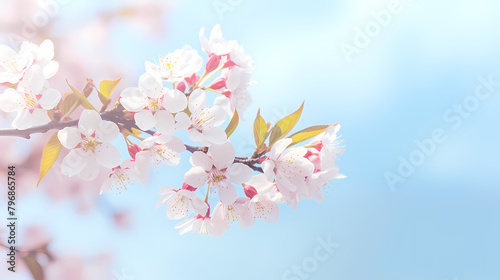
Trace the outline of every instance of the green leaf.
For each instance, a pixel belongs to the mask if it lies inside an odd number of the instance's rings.
[[[37,187],[42,179],[47,173],[51,168],[57,159],[61,151],[62,146],[58,138],[58,134],[57,132],[53,134],[44,147],[40,167],[40,174],[39,179],[37,183]]]
[[[298,110],[282,119],[276,123],[276,124],[271,131],[270,136],[269,144],[269,148],[270,148],[278,141],[286,136],[294,127],[297,123],[301,116],[303,109],[304,105],[304,101],[301,106]]]
[[[260,115],[260,109],[259,109],[255,120],[253,129],[255,142],[257,147],[259,147],[265,142],[267,134],[268,127],[265,121]]]
[[[69,86],[75,95],[80,101],[83,108],[93,110],[97,111],[93,105],[90,102],[85,95],[82,94],[82,93],[72,86],[67,82]]]
[[[313,126],[302,130],[288,137],[292,139],[292,142],[289,146],[289,147],[314,137],[326,131],[327,129],[330,125],[316,125],[318,126]]]
[[[121,79],[121,77],[118,79],[113,81],[105,80],[101,81],[100,86],[100,93],[107,99],[109,99],[111,94],[117,86]]]
[[[239,122],[239,116],[236,110],[235,111],[230,122],[227,127],[225,131],[228,139],[230,137],[237,127]]]

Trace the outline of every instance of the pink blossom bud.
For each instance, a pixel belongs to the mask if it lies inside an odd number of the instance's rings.
[[[321,151],[324,145],[323,145],[322,141],[318,141],[320,142],[316,143],[315,148],[319,151]]]
[[[184,93],[186,89],[186,86],[184,82],[179,82],[181,83],[177,84],[176,89]]]
[[[196,73],[195,73],[189,77],[187,77],[184,79],[186,82],[188,86],[192,86],[193,85],[200,79],[200,76]]]
[[[226,84],[227,78],[223,77],[220,77],[215,80],[214,81],[211,85],[208,86],[209,88],[217,90],[222,88],[226,86]]]
[[[246,196],[251,199],[256,195],[259,193],[257,191],[253,186],[247,185],[244,186],[244,191]]]
[[[230,90],[225,90],[222,92],[220,93],[228,98],[230,98],[232,93],[231,92]]]
[[[211,55],[209,59],[206,64],[206,72],[209,73],[213,71],[219,66],[220,60],[220,56],[215,55]]]
[[[128,151],[130,155],[134,160],[136,155],[136,154],[142,150],[137,144],[133,144],[133,145],[128,146]]]
[[[224,65],[224,69],[225,68],[231,67],[236,65],[234,62],[229,59],[228,60]]]
[[[193,192],[194,191],[197,189],[193,187],[192,186],[187,184],[188,183],[183,183],[182,189],[185,189]]]

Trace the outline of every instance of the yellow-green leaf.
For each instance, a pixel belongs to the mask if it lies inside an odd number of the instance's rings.
[[[121,78],[118,79],[113,81],[105,80],[101,81],[100,86],[100,93],[107,99],[109,99],[111,94],[114,90],[118,84],[120,82]]]
[[[304,105],[304,101],[301,106],[298,110],[291,114],[278,121],[271,131],[270,136],[269,144],[269,148],[270,148],[278,141],[286,136],[294,127],[297,123],[301,116],[303,109]]]
[[[141,131],[137,129],[132,127],[131,130],[132,133],[137,136],[141,135],[142,133]]]
[[[53,134],[44,147],[40,167],[40,174],[39,179],[37,183],[37,187],[42,179],[47,173],[53,165],[57,159],[61,151],[62,146],[58,138],[58,134],[57,132]]]
[[[69,86],[75,95],[79,99],[82,106],[86,109],[94,110],[97,111],[95,108],[85,96],[79,91],[68,83]]]
[[[225,131],[228,139],[230,137],[237,127],[239,122],[239,116],[236,110],[235,111],[230,122],[227,127]]]
[[[257,147],[259,147],[265,142],[267,134],[268,127],[265,121],[261,116],[260,113],[260,109],[259,109],[255,120],[253,129],[255,142]]]
[[[288,137],[292,139],[292,143],[288,146],[292,146],[309,139],[314,137],[326,131],[329,126],[330,125],[316,125],[318,126],[313,126],[302,130]]]
[[[72,106],[78,105],[79,101],[79,98],[73,93],[69,93],[71,94],[67,94],[61,102],[59,106],[59,110],[61,111],[62,116],[64,116],[74,107]]]

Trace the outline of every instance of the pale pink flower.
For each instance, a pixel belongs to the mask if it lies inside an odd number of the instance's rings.
[[[190,210],[194,210],[196,214],[203,215],[207,213],[208,209],[208,205],[199,198],[194,192],[196,189],[184,183],[182,189],[177,189],[171,186],[165,186],[161,187],[159,192],[162,196],[157,203],[156,208],[159,208],[163,203],[167,203],[166,210],[167,216],[169,219],[173,219],[177,220],[185,217],[189,215]]]
[[[71,177],[78,174],[81,179],[90,181],[95,179],[99,173],[100,167],[111,168],[118,166],[121,160],[120,154],[117,148],[110,144],[119,134],[119,129],[115,123],[107,121],[103,121],[101,117],[96,111],[90,110],[83,110],[78,124],[78,128],[72,127],[66,127],[58,132],[58,137],[62,145],[67,149],[71,149],[69,153],[63,160],[61,167],[62,174]]]
[[[220,56],[229,54],[233,48],[237,41],[231,40],[224,40],[220,25],[216,24],[211,31],[209,38],[206,38],[204,34],[205,28],[201,28],[199,35],[200,42],[202,46],[203,51],[204,51],[210,55],[216,55]]]
[[[188,44],[181,49],[178,49],[164,57],[160,57],[159,65],[149,62],[145,62],[146,71],[154,76],[158,76],[172,83],[179,82],[199,71],[203,65],[203,60],[196,50],[192,49]]]
[[[220,201],[216,206],[212,214],[212,220],[218,220],[224,224],[225,224],[225,229],[228,230],[233,222],[238,221],[241,228],[245,228],[250,227],[254,222],[253,216],[249,208],[247,203],[250,199],[246,197],[237,198],[235,202],[231,204],[224,204]]]
[[[110,189],[114,187],[118,189],[125,189],[136,180],[142,182],[147,181],[147,178],[140,178],[144,175],[136,171],[135,164],[135,159],[126,159],[122,164],[118,166],[113,168],[111,173],[108,178],[104,182],[100,190],[100,194],[102,194]]]
[[[190,116],[183,112],[178,113],[175,118],[177,122],[176,128],[179,130],[183,130],[188,129],[188,135],[191,140],[198,142],[204,146],[209,146],[212,144],[222,144],[228,139],[225,132],[220,126],[225,122],[225,112],[220,106],[206,107],[206,96],[203,90],[197,89],[190,95],[189,100],[188,107],[192,115]]]
[[[226,90],[224,95],[220,96],[215,99],[214,105],[223,107],[226,112],[231,116],[236,109],[238,111],[239,115],[243,115],[252,102],[251,96],[247,90],[247,87],[251,84],[250,77],[251,77],[250,72],[239,67],[235,66],[223,72],[222,77],[225,81]]]
[[[17,115],[12,124],[13,127],[19,129],[26,129],[35,126],[46,124],[50,122],[50,119],[47,113],[47,110],[53,109],[59,102],[61,98],[60,92],[54,89],[44,89],[45,80],[39,66],[38,65],[34,65],[27,70],[24,78],[19,83],[16,89],[6,89],[4,93],[0,95],[0,109],[7,112],[17,112]]]
[[[306,177],[311,176],[314,170],[314,165],[303,156],[307,153],[307,150],[302,147],[286,149],[292,142],[291,138],[286,138],[275,143],[271,150],[270,156],[266,160],[262,162],[262,167],[268,181],[275,181],[278,189],[279,189],[285,197],[285,192],[295,193],[299,194],[303,192],[306,186]]]
[[[143,130],[148,130],[154,127],[160,132],[164,134],[173,134],[175,131],[175,121],[172,113],[176,113],[185,109],[187,105],[187,100],[185,95],[180,91],[175,89],[171,90],[163,87],[160,77],[145,73],[139,78],[139,88],[127,88],[122,91],[120,101],[124,108],[131,112],[135,112],[134,118],[138,127]]]
[[[143,140],[139,146],[141,150],[135,154],[135,168],[136,170],[144,180],[139,180],[139,184],[146,184],[149,173],[150,166],[153,165],[164,164],[170,166],[174,166],[180,164],[180,153],[184,152],[186,148],[182,140],[175,136],[166,135],[158,133],[155,133],[155,135],[144,140]]]
[[[245,184],[244,189],[246,195],[249,199],[247,205],[251,213],[251,218],[248,222],[249,226],[253,226],[256,219],[263,219],[267,223],[274,223],[278,221],[279,217],[279,210],[278,206],[276,202],[271,200],[264,195],[260,194],[255,187],[249,184]]]
[[[59,68],[59,63],[53,60],[54,56],[54,43],[50,40],[44,40],[38,47],[36,44],[26,41],[22,43],[21,47],[21,51],[29,52],[33,55],[34,59],[34,64],[38,65],[42,68],[43,77],[46,79],[53,77],[57,72]]]
[[[185,174],[185,182],[190,185],[196,188],[202,187],[206,183],[217,190],[221,202],[227,205],[234,203],[237,197],[237,192],[233,183],[237,184],[241,184],[249,180],[252,174],[252,170],[247,165],[240,163],[234,163],[235,157],[235,151],[230,141],[220,145],[212,145],[209,149],[207,154],[198,151],[193,153],[190,160],[193,167]]]
[[[209,209],[206,215],[202,216],[203,215],[197,215],[179,223],[175,227],[175,229],[180,229],[179,234],[183,235],[184,234],[191,231],[198,234],[203,234],[212,235],[216,237],[222,236],[224,232],[226,224],[217,219],[212,219],[209,215]]]
[[[9,47],[4,45],[0,45],[0,84],[7,83],[18,83],[22,78],[28,67],[32,65],[34,61],[34,57],[32,53],[26,50],[22,50],[18,53]]]

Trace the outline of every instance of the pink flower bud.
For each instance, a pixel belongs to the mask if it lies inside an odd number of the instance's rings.
[[[136,154],[142,150],[137,144],[133,144],[133,145],[128,146],[128,151],[131,157],[135,160],[135,158]]]
[[[189,77],[188,77],[184,79],[189,87],[190,86],[191,86],[195,84],[200,78],[200,76],[196,73],[194,73],[194,74]]]
[[[228,60],[224,65],[224,69],[225,68],[231,67],[236,65],[234,62],[229,59]]]
[[[259,193],[257,191],[253,186],[247,185],[244,186],[244,191],[246,196],[251,199],[256,195]]]
[[[184,93],[186,89],[186,86],[184,82],[179,82],[181,83],[177,84],[176,89]]]
[[[225,90],[222,92],[220,93],[228,98],[230,98],[232,93],[231,92],[230,90]]]
[[[213,71],[219,66],[220,60],[220,56],[215,55],[211,55],[209,59],[206,64],[206,72],[209,73]]]
[[[221,77],[219,77],[210,85],[208,87],[216,90],[220,89],[226,86],[226,84],[227,78]]]
[[[193,186],[186,184],[188,183],[183,183],[182,189],[184,189],[194,192],[192,191],[196,191],[196,188],[192,187]]]

